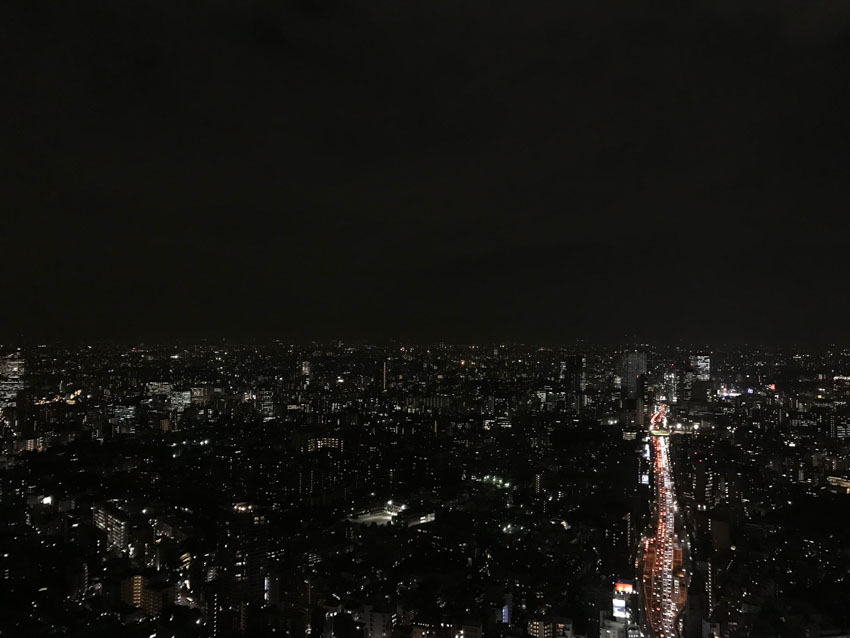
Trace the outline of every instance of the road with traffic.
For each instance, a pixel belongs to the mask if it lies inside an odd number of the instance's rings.
[[[678,541],[675,532],[675,522],[677,509],[670,465],[669,436],[666,430],[666,406],[662,404],[650,420],[651,435],[654,455],[653,468],[655,480],[655,503],[656,509],[655,536],[645,542],[643,590],[646,618],[652,635],[656,638],[674,638],[676,634],[676,620],[681,607],[679,592],[679,576],[674,561]]]

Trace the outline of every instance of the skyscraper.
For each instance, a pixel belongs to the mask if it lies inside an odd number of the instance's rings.
[[[23,378],[25,370],[23,359],[15,355],[10,355],[0,359],[0,408],[5,406],[14,407],[18,392],[24,388]]]
[[[561,361],[560,370],[560,378],[564,383],[568,392],[575,394],[582,392],[586,387],[587,383],[586,376],[586,358],[582,355],[568,355]]]
[[[640,385],[638,380],[646,374],[647,368],[647,363],[646,354],[641,352],[626,352],[621,355],[619,363],[619,371],[626,394],[627,398],[632,399],[637,398]]]
[[[671,404],[677,404],[679,397],[679,376],[676,370],[671,368],[664,373],[664,396],[667,402]]]
[[[710,368],[710,355],[702,352],[699,352],[690,356],[690,364],[694,371],[697,380],[702,381],[709,381],[711,377]]]

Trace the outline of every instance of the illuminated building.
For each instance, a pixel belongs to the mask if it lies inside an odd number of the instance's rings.
[[[142,609],[146,614],[154,616],[160,613],[164,607],[174,603],[175,599],[175,589],[173,585],[166,582],[155,582],[141,574],[134,574],[123,579],[120,585],[120,595],[122,602]]]
[[[160,396],[167,396],[171,391],[172,387],[171,383],[163,381],[154,381],[146,383],[145,387],[148,395],[153,397]]]
[[[528,635],[532,638],[554,638],[554,629],[553,624],[546,619],[538,617],[529,620],[527,628]]]
[[[571,619],[563,617],[551,617],[547,616],[534,616],[528,621],[527,630],[528,635],[533,638],[573,638],[573,624]]]
[[[671,404],[677,404],[679,395],[679,380],[677,372],[674,370],[670,370],[664,373],[664,389],[666,401]]]
[[[258,412],[262,417],[270,418],[275,416],[275,397],[274,388],[270,386],[262,386],[257,389],[255,403]]]
[[[562,617],[554,617],[552,620],[554,638],[573,638],[574,635],[573,630],[573,624],[571,619]]]
[[[0,407],[4,406],[14,407],[17,395],[24,387],[23,379],[25,368],[23,359],[13,355],[0,359]]]
[[[93,522],[97,527],[106,532],[107,536],[107,547],[119,549],[123,551],[127,549],[128,545],[128,522],[126,517],[122,512],[112,505],[108,503],[101,503],[92,506]]]
[[[365,634],[365,638],[390,638],[393,630],[395,615],[389,611],[372,609],[370,608],[364,613]]]
[[[612,609],[614,618],[621,619],[627,619],[630,617],[629,604],[630,597],[635,593],[632,581],[620,580],[615,584],[614,593],[612,601]]]
[[[710,360],[710,355],[702,353],[698,353],[690,356],[690,364],[696,375],[696,379],[699,381],[708,381],[711,379]]]
[[[560,380],[564,382],[567,392],[574,395],[584,391],[587,387],[586,364],[586,358],[582,355],[572,355],[564,358],[560,365],[560,372],[559,376]]]

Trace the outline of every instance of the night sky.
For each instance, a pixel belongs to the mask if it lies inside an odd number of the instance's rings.
[[[850,312],[847,215],[850,205],[850,3],[833,0],[525,1],[492,2],[455,0],[117,2],[5,2],[0,9],[4,97],[0,101],[3,211],[0,232],[3,291],[0,339],[133,339],[213,337],[298,340],[323,339],[569,342],[575,338],[791,342],[847,341]]]

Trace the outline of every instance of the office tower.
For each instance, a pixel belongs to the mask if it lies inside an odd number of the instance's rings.
[[[172,409],[176,411],[179,415],[183,413],[187,407],[191,405],[192,397],[191,389],[180,389],[172,388],[168,395],[170,403]]]
[[[667,402],[674,405],[678,403],[679,393],[679,379],[677,371],[673,369],[671,369],[664,373],[664,395]]]
[[[680,400],[686,403],[690,401],[693,397],[693,391],[696,380],[696,375],[692,367],[690,365],[685,372],[683,378],[682,388]]]
[[[172,384],[165,381],[152,381],[145,384],[147,394],[152,397],[157,397],[168,396],[172,388]]]
[[[259,414],[266,418],[271,418],[275,416],[275,392],[273,386],[269,385],[263,385],[258,388],[256,394],[255,406]]]
[[[24,388],[23,377],[25,372],[25,368],[23,359],[15,355],[10,355],[0,359],[0,408],[5,406],[14,407],[18,393]]]
[[[560,380],[564,382],[565,387],[568,392],[573,394],[577,394],[583,391],[587,387],[586,374],[586,358],[582,355],[568,355],[561,361],[560,370]]]
[[[639,380],[646,374],[647,368],[647,361],[645,353],[637,352],[627,352],[620,355],[619,366],[619,375],[622,379],[623,387],[626,393],[627,398],[634,399],[638,397],[640,385]]]
[[[709,381],[711,377],[710,368],[710,355],[705,353],[700,352],[690,356],[690,364],[693,369],[698,381]]]

